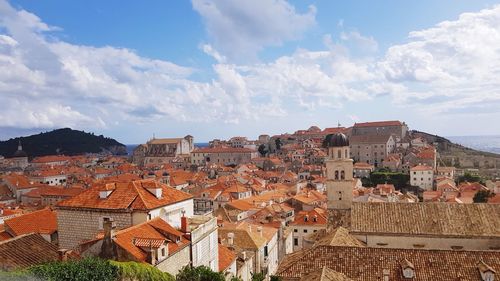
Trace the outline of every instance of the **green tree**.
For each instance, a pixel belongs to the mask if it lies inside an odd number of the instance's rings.
[[[265,144],[261,144],[258,148],[258,150],[261,156],[263,157],[267,155],[268,151],[267,146]]]
[[[253,274],[252,275],[252,279],[250,280],[255,281],[264,281],[265,279],[265,275],[262,273],[255,273]]]
[[[270,281],[282,281],[282,278],[278,276],[274,275],[273,275],[271,276],[270,277]]]
[[[489,198],[493,197],[495,194],[489,190],[480,190],[474,195],[473,200],[474,203],[487,203]]]
[[[458,180],[458,182],[459,184],[463,182],[482,182],[482,181],[481,177],[474,175],[473,175],[469,173],[465,173],[464,175],[459,177]]]
[[[278,139],[275,139],[276,150],[280,150],[282,146],[282,143],[280,138],[276,138]]]
[[[205,266],[193,267],[189,266],[185,266],[176,276],[176,281],[225,281],[225,276],[221,273],[212,271],[209,267]]]

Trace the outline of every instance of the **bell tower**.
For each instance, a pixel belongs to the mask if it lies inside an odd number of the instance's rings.
[[[328,142],[328,160],[326,160],[326,165],[327,177],[326,186],[328,202],[327,204],[329,217],[329,228],[335,228],[339,226],[348,227],[350,226],[350,210],[352,205],[353,195],[353,161],[350,157],[349,139],[342,133],[338,133],[331,136]]]

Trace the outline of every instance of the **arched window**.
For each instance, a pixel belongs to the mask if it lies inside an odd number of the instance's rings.
[[[338,180],[339,178],[339,171],[335,171],[335,180]]]
[[[348,156],[348,151],[346,147],[345,152],[345,157],[346,159],[350,156]]]
[[[345,173],[342,169],[341,174],[341,180],[345,180]]]
[[[338,153],[338,159],[342,158],[341,157],[341,151],[339,148]]]

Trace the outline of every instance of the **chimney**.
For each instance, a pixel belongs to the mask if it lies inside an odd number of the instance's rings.
[[[257,228],[257,232],[259,233],[262,238],[263,236],[263,230],[262,226],[258,226]]]
[[[191,232],[189,230],[189,224],[188,219],[184,214],[181,218],[181,231],[185,233]]]
[[[104,237],[107,237],[114,238],[114,234],[116,226],[112,218],[103,218],[103,223]]]
[[[99,255],[99,257],[103,258],[104,259],[113,259],[117,257],[117,253],[116,246],[113,240],[114,236],[115,228],[116,227],[114,223],[112,218],[104,218],[103,221],[104,236],[103,241],[101,247],[101,251]]]
[[[67,256],[67,251],[69,250],[63,249],[59,249],[58,252],[58,257],[59,261],[67,261],[68,257]]]
[[[227,236],[227,243],[229,247],[233,247],[234,243],[234,233],[228,233]]]

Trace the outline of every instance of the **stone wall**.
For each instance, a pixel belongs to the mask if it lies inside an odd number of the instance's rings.
[[[160,263],[155,266],[160,270],[164,272],[168,272],[174,276],[185,266],[189,264],[190,264],[190,246],[187,246],[170,256],[166,259]]]
[[[131,213],[120,212],[120,213],[103,212],[95,210],[91,211],[60,209],[56,210],[58,223],[59,243],[60,248],[67,249],[73,249],[78,246],[79,243],[85,240],[89,240],[94,238],[102,228],[102,221],[103,217],[108,217],[113,219],[116,225],[116,229],[120,229],[128,227],[132,225],[132,218]]]

